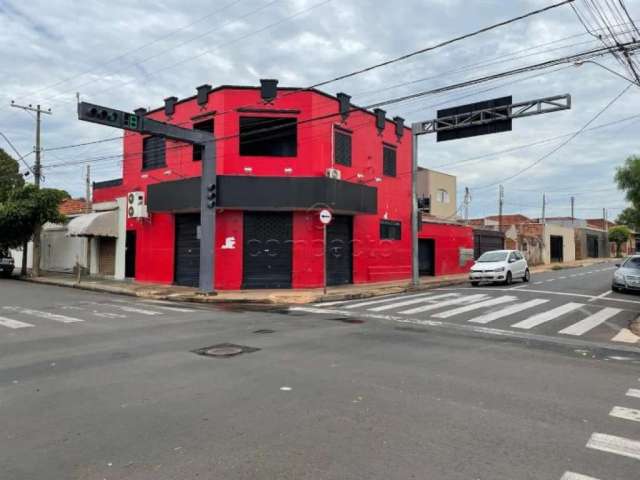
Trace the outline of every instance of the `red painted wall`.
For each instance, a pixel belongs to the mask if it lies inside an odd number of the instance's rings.
[[[423,223],[418,236],[421,239],[433,239],[435,244],[435,275],[437,276],[464,273],[468,272],[473,264],[472,258],[466,262],[464,266],[460,266],[459,261],[461,248],[469,249],[473,250],[474,246],[473,228],[459,225],[431,223]]]
[[[334,125],[352,132],[352,166],[333,165],[341,172],[343,180],[374,186],[378,189],[378,214],[355,216],[353,224],[354,246],[354,283],[409,279],[411,272],[410,200],[411,134],[408,128],[399,141],[395,133],[395,124],[387,120],[383,133],[377,132],[374,115],[364,111],[353,111],[343,124],[338,114],[331,118],[305,123],[307,119],[338,112],[337,99],[315,91],[296,92],[280,89],[278,98],[268,106],[261,102],[259,88],[224,87],[210,92],[208,105],[201,109],[194,98],[179,102],[172,117],[167,119],[162,109],[149,112],[148,117],[188,127],[201,120],[192,117],[214,112],[215,136],[219,138],[233,137],[217,142],[217,174],[244,175],[246,166],[257,176],[324,176],[326,169],[332,166]],[[148,184],[201,175],[201,162],[192,161],[192,147],[167,140],[166,167],[142,171],[142,136],[128,131],[124,136],[123,185],[115,187],[94,189],[94,202],[113,200],[135,190],[146,191]],[[272,110],[298,110],[298,115],[273,113],[277,116],[295,116],[301,122],[298,126],[298,151],[296,157],[259,157],[239,156],[238,134],[240,115],[257,116],[253,113],[239,113],[233,109],[244,106]],[[174,230],[173,214],[152,214],[150,222],[129,221],[128,228],[138,230],[136,269],[136,280],[173,283]],[[293,288],[321,287],[323,280],[323,256],[322,233],[316,212],[294,212],[293,229]],[[216,287],[222,289],[239,289],[242,282],[242,211],[218,211],[216,241]],[[383,142],[397,147],[397,177],[387,177],[382,174]],[[397,241],[381,240],[379,222],[383,218],[402,222],[402,239]],[[228,237],[235,238],[235,249],[222,249]],[[290,175],[284,169],[291,169]]]

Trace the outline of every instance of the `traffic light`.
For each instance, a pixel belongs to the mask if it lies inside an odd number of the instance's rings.
[[[212,209],[215,208],[216,204],[216,184],[214,183],[209,183],[207,186],[207,206]]]
[[[79,119],[91,122],[129,130],[141,130],[142,124],[138,115],[85,102],[78,103],[78,115]]]

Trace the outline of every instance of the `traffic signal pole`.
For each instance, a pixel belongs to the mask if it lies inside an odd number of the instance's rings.
[[[105,125],[142,134],[150,134],[203,147],[203,154],[201,188],[200,265],[199,287],[202,292],[209,294],[215,292],[215,256],[214,252],[216,224],[215,210],[216,206],[216,144],[214,135],[204,131],[189,129],[151,119],[127,112],[84,102],[79,102],[78,107],[78,119],[85,121]]]

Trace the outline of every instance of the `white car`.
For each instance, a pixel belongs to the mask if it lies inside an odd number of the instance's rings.
[[[530,273],[527,262],[522,253],[516,250],[497,250],[486,252],[479,257],[471,268],[469,278],[471,282],[472,286],[478,286],[480,282],[501,282],[508,285],[512,283],[514,279],[521,279],[525,282],[530,282]]]

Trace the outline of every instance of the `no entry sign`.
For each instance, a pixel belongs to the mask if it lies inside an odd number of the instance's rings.
[[[332,219],[332,215],[330,211],[326,209],[324,209],[319,212],[319,218],[321,222],[321,223],[325,224],[325,225],[330,223]]]

